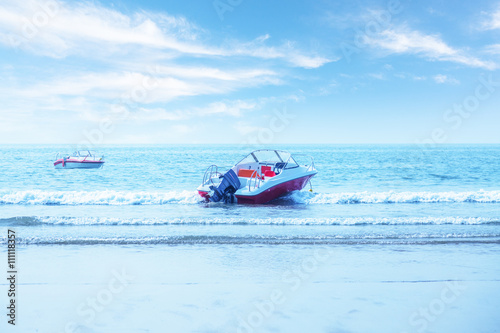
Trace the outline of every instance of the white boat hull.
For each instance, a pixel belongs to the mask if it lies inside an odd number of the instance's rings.
[[[293,155],[285,151],[268,149],[261,149],[252,152],[223,174],[216,165],[212,165],[207,168],[203,177],[202,183],[197,189],[200,196],[204,197],[206,201],[217,202],[222,201],[226,203],[265,204],[290,192],[302,190],[317,173],[312,156],[300,154]],[[306,157],[310,160],[309,164],[299,165],[295,159],[298,156]]]
[[[95,169],[103,167],[104,161],[67,161],[63,162],[58,160],[54,164],[55,168],[58,169]]]
[[[246,180],[240,179],[244,185],[234,193],[238,203],[251,204],[262,204],[273,200],[293,191],[300,191],[305,187],[312,177],[313,177],[317,174],[317,170],[307,170],[307,168],[300,167],[289,171],[286,176],[269,178],[263,181],[254,179],[252,180]],[[199,195],[207,199],[210,197],[210,185],[203,185],[198,188]]]

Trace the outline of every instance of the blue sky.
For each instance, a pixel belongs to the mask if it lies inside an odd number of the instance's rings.
[[[147,143],[248,143],[273,144],[296,143],[500,143],[500,1],[457,2],[453,1],[281,1],[239,0],[77,2],[52,0],[0,0],[0,143],[118,144]]]

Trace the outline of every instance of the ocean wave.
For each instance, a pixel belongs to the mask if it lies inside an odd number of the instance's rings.
[[[500,218],[466,217],[398,217],[388,218],[366,217],[343,217],[321,218],[258,218],[224,217],[218,218],[214,217],[192,218],[131,218],[125,219],[106,217],[14,217],[16,218],[0,219],[0,225],[25,226],[48,225],[73,225],[77,226],[92,225],[107,225],[111,226],[120,225],[185,225],[192,224],[215,225],[330,225],[352,226],[361,225],[467,225],[474,225],[495,224],[500,223]]]
[[[2,190],[0,194],[0,205],[16,204],[21,205],[153,205],[176,204],[197,204],[203,201],[195,191],[170,191],[166,192],[124,191],[114,191],[110,190],[100,191],[45,191],[41,190],[13,191]],[[500,203],[500,191],[490,191],[480,190],[476,191],[457,192],[453,191],[445,192],[397,192],[393,191],[379,192],[343,192],[339,193],[295,192],[280,200],[285,203],[317,205],[332,204],[387,204],[410,203]]]
[[[396,192],[392,191],[382,192],[357,192],[327,193],[295,192],[288,197],[296,203],[309,204],[386,204],[409,203],[500,203],[500,191],[488,191],[481,190],[477,191],[457,192],[454,191],[444,192]]]
[[[464,243],[497,244],[500,242],[500,235],[493,235],[439,234],[434,235],[416,234],[402,235],[396,237],[389,237],[382,235],[369,235],[357,236],[353,235],[339,236],[245,236],[226,236],[222,235],[210,236],[187,235],[181,236],[132,237],[53,237],[49,236],[43,237],[26,237],[17,239],[17,244],[24,245],[241,245],[246,244],[253,245],[257,244],[274,245],[330,245],[334,244],[351,245],[374,244],[389,244],[393,245],[404,244],[435,244]],[[4,239],[0,238],[0,244],[7,241]]]
[[[110,190],[100,191],[52,191],[30,190],[28,191],[0,191],[0,204],[47,205],[152,205],[175,204],[194,204],[200,201],[199,195],[194,191],[147,192],[141,191],[136,192],[114,191]]]

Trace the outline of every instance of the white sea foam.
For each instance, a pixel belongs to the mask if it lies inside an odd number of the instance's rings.
[[[396,192],[392,191],[382,192],[355,192],[333,193],[321,193],[299,192],[294,193],[289,197],[297,203],[310,204],[381,204],[404,203],[464,203],[468,202],[475,203],[496,203],[500,202],[500,191],[488,191],[481,190],[477,191],[457,192],[452,191],[446,192]]]
[[[462,217],[453,217],[396,217],[392,218],[358,217],[311,218],[245,218],[231,217],[213,218],[205,217],[201,219],[199,218],[134,218],[126,219],[102,217],[37,217],[32,219],[33,224],[70,225],[151,225],[174,224],[225,224],[230,225],[239,224],[262,225],[421,225],[441,225],[445,224],[466,225],[474,225],[496,223],[500,223],[500,218]]]
[[[0,191],[0,204],[48,205],[147,205],[178,204],[193,204],[199,202],[200,198],[196,192],[192,191],[149,192],[137,191],[139,192],[113,191],[108,190],[104,191],[52,191],[31,190],[27,191]]]
[[[139,236],[135,237],[113,236],[88,236],[64,237],[48,235],[23,237],[18,244],[47,245],[83,245],[114,244],[129,245],[146,244],[150,245],[163,244],[171,245],[194,244],[297,244],[305,245],[334,244],[349,244],[353,245],[368,244],[420,244],[469,243],[498,244],[500,234],[443,234],[413,233],[387,237],[388,236],[381,234],[343,235],[295,235],[291,236],[277,235],[251,235],[239,236],[217,235],[187,235],[165,236]],[[6,244],[6,239],[0,238],[0,244]]]
[[[152,205],[175,204],[195,204],[202,201],[196,191],[175,191],[161,192],[129,191],[44,191],[40,190],[14,191],[2,190],[0,194],[0,204],[43,205]],[[297,204],[386,204],[409,203],[500,203],[500,191],[490,191],[480,190],[478,191],[456,192],[452,191],[446,192],[396,192],[392,191],[382,192],[358,192],[324,193],[296,192],[285,198]]]

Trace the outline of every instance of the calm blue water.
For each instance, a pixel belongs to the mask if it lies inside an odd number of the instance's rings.
[[[71,146],[0,146],[0,246],[5,254],[7,228],[14,229],[17,235],[20,266],[20,332],[165,332],[216,332],[493,332],[500,327],[498,316],[500,279],[500,145],[452,145],[424,151],[416,146],[394,145],[296,145],[275,147],[293,152],[313,155],[319,173],[312,181],[314,192],[302,191],[261,206],[215,204],[202,202],[195,191],[210,164],[230,167],[253,149],[242,146],[180,146],[103,146],[98,150],[105,155],[106,165],[99,170],[55,170],[52,164],[57,152],[71,152]],[[135,278],[120,293],[106,294],[108,284],[122,269]],[[100,295],[112,295],[111,299],[102,300],[102,308],[92,310],[85,301]],[[273,303],[276,290],[283,294],[283,301]],[[78,330],[67,329],[74,324]]]

